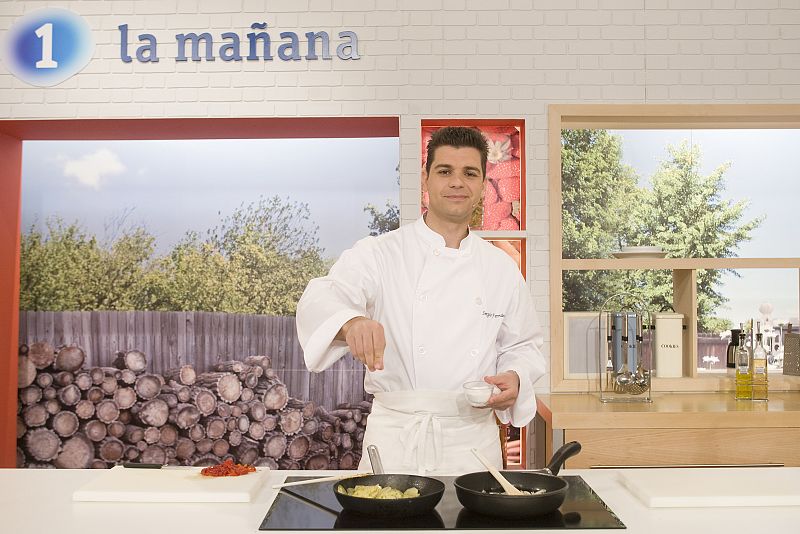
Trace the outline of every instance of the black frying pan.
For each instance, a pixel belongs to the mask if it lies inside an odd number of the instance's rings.
[[[344,479],[334,483],[332,489],[338,501],[345,511],[358,513],[371,516],[392,517],[408,517],[431,512],[442,498],[445,487],[444,483],[436,479],[417,475],[395,474],[377,474]],[[415,486],[421,494],[417,497],[401,499],[375,499],[351,496],[343,494],[337,491],[339,484],[346,489],[361,485],[368,486],[377,484],[387,486],[403,491]]]
[[[566,459],[580,452],[582,446],[577,442],[569,442],[556,451],[547,467],[540,472],[506,471],[501,472],[514,486],[521,490],[534,491],[544,489],[544,493],[533,495],[505,495],[501,486],[489,472],[477,472],[463,475],[455,479],[454,483],[458,500],[469,511],[492,516],[508,518],[518,518],[538,516],[555,511],[564,501],[569,484],[563,479],[556,476]]]

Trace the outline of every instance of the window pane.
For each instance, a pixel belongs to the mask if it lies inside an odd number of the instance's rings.
[[[796,199],[800,197],[800,180],[796,180],[796,154],[800,141],[800,129],[716,129],[712,130],[563,130],[562,135],[563,258],[607,257],[622,246],[660,246],[672,257],[800,257],[800,241],[791,238]]]

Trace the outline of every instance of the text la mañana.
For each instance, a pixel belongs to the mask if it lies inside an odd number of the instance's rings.
[[[176,61],[214,61],[217,56],[224,61],[261,60],[273,60],[272,37],[265,31],[258,31],[267,29],[267,23],[254,23],[249,27],[254,31],[247,34],[245,39],[246,51],[241,50],[242,40],[237,33],[231,32],[222,33],[215,57],[215,47],[212,35],[207,32],[198,34],[193,32],[176,34],[177,50]],[[296,32],[283,32],[279,34],[282,43],[277,47],[277,58],[284,61],[331,59],[329,34],[323,31],[305,33],[305,39],[302,43],[306,53],[302,56],[301,41]],[[156,37],[149,33],[138,34],[139,45],[134,54],[138,62],[159,62],[157,49],[158,43]],[[337,36],[343,40],[336,48],[336,56],[341,60],[358,59],[358,37],[354,31],[340,31]],[[128,52],[128,24],[117,26],[120,33],[120,59],[127,64],[134,59]],[[190,48],[190,56],[187,56],[187,48]]]

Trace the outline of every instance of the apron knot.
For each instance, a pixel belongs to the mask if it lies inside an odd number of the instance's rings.
[[[442,455],[442,425],[440,419],[430,412],[414,412],[410,420],[403,426],[400,442],[404,450],[404,464],[416,463],[421,470],[423,475],[441,465]],[[426,454],[430,434],[433,448],[432,463]],[[412,460],[416,452],[416,462]]]

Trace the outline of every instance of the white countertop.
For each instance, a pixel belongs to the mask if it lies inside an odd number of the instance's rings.
[[[19,534],[27,533],[68,534],[154,534],[162,532],[180,532],[190,534],[255,534],[277,492],[270,487],[293,475],[331,475],[330,471],[280,471],[272,472],[252,503],[245,504],[231,503],[208,504],[160,503],[156,504],[72,502],[72,492],[99,474],[94,470],[0,469],[0,532]],[[565,470],[561,474],[582,476],[586,481],[627,526],[627,530],[591,530],[591,534],[615,533],[680,534],[719,532],[724,534],[766,532],[772,534],[800,532],[800,506],[770,507],[650,509],[643,504],[620,484],[618,470]],[[794,470],[800,478],[800,468],[774,468]],[[538,532],[562,532],[554,530]]]

